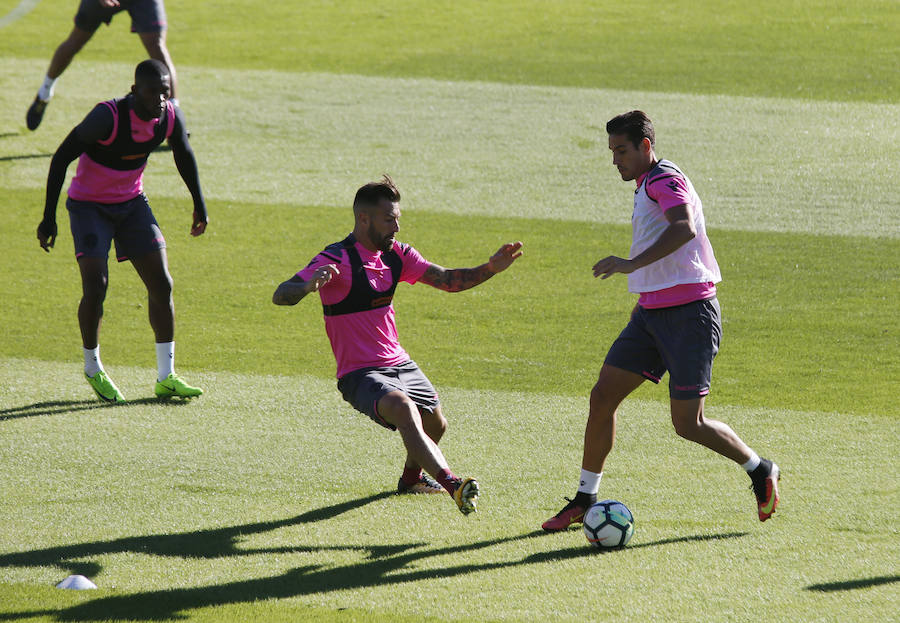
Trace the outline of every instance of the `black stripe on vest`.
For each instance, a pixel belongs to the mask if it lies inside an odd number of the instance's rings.
[[[136,142],[132,137],[130,96],[114,100],[118,115],[118,123],[115,137],[109,145],[93,144],[86,152],[91,159],[104,166],[116,170],[136,170],[145,164],[151,152],[165,140],[168,128],[168,108],[155,128],[153,137],[148,142]]]
[[[675,176],[684,177],[684,175],[678,167],[670,161],[663,159],[658,162],[646,175],[639,186],[635,189],[634,194],[637,195],[641,189],[646,187],[657,180]],[[647,195],[651,201],[655,201]]]
[[[354,245],[356,241],[352,233],[342,241],[328,246],[323,253],[340,257],[343,250],[347,252],[352,274],[352,285],[346,297],[337,303],[329,305],[322,304],[325,316],[334,316],[360,312],[390,306],[402,270],[402,259],[396,251],[382,252],[381,257],[391,270],[392,276],[392,284],[388,290],[381,292],[375,290],[371,285],[367,276],[360,256]]]

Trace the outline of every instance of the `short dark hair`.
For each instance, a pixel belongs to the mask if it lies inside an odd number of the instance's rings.
[[[383,200],[387,200],[392,203],[399,202],[401,197],[400,193],[392,179],[389,175],[385,174],[379,182],[370,182],[359,188],[355,196],[353,206],[354,213],[357,214],[363,210],[377,206]]]
[[[649,139],[652,148],[655,146],[655,133],[652,122],[648,116],[642,111],[638,110],[633,110],[616,116],[606,124],[606,130],[609,135],[624,134],[637,148],[644,138]]]
[[[136,66],[134,79],[135,83],[156,80],[161,81],[165,77],[170,76],[170,72],[166,64],[158,60],[152,59],[147,59]]]

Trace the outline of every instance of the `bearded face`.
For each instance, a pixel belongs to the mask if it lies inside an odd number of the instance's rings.
[[[399,231],[399,226],[400,210],[397,204],[387,201],[385,201],[370,213],[370,222],[366,233],[372,245],[377,249],[383,252],[389,252],[393,247],[396,232]]]

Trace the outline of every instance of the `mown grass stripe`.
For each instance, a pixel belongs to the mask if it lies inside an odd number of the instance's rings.
[[[894,192],[900,180],[895,162],[900,161],[900,106],[553,87],[264,71],[218,70],[181,66],[182,94],[206,196],[227,202],[348,206],[357,186],[387,171],[394,175],[403,191],[405,208],[468,215],[538,218],[597,223],[628,223],[633,188],[621,180],[610,163],[604,127],[609,117],[632,108],[644,108],[657,122],[657,152],[681,165],[699,190],[711,227],[752,231],[804,232],[884,238],[900,238],[900,213]],[[131,83],[132,64],[79,64],[68,70],[39,133],[20,133],[21,121],[0,122],[5,158],[0,164],[0,188],[43,189],[51,155],[62,138],[98,100],[125,93]],[[0,103],[8,110],[24,109],[43,68],[38,62],[3,58],[0,68],[14,86],[0,93]],[[188,198],[168,152],[152,157],[145,182],[150,197]]]

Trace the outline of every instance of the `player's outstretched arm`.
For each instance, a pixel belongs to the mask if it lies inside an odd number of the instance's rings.
[[[273,303],[277,305],[295,305],[309,293],[317,291],[339,273],[337,266],[329,263],[317,269],[311,279],[305,280],[296,275],[279,285],[273,295]]]
[[[517,259],[522,255],[523,242],[505,243],[486,263],[473,268],[447,269],[435,264],[430,264],[419,281],[436,288],[450,292],[459,292],[477,286],[496,274],[505,270]]]

